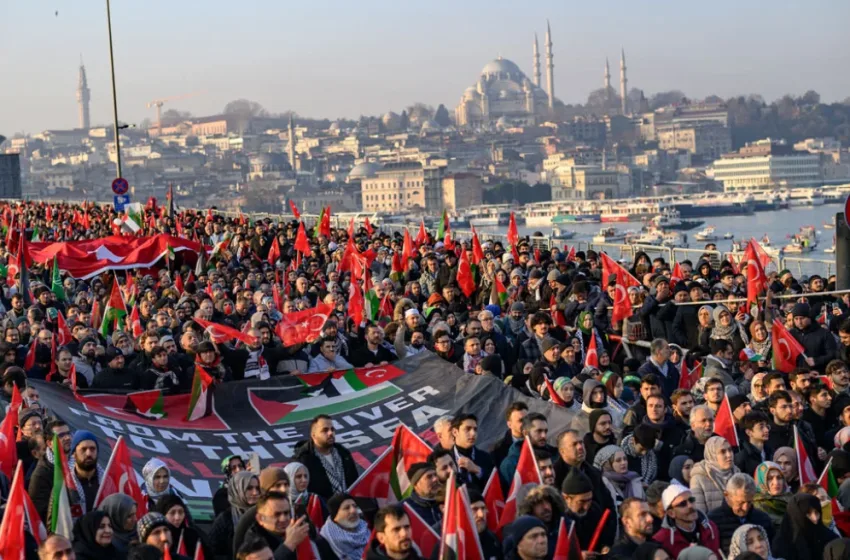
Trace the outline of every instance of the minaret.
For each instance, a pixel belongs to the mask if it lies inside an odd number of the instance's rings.
[[[90,113],[89,109],[90,97],[90,91],[87,82],[87,78],[85,69],[81,56],[79,71],[79,76],[77,92],[77,100],[79,107],[79,127],[87,131],[90,127]]]
[[[606,61],[605,65],[603,87],[605,91],[607,96],[610,86],[610,71],[608,58],[606,56]]]
[[[289,117],[288,132],[288,157],[289,161],[292,171],[296,171],[295,152],[295,144],[294,127],[292,114],[291,112]]]
[[[626,115],[628,110],[627,97],[627,86],[626,67],[624,51],[625,50],[621,49],[620,74],[620,85],[621,107],[621,114]]]
[[[547,86],[548,100],[549,108],[554,109],[554,67],[551,35],[551,31],[548,19],[547,20],[547,30],[545,39],[546,47]]]
[[[536,32],[534,36],[533,51],[533,82],[536,87],[540,87],[541,83],[541,73],[540,58],[538,46],[538,41]]]

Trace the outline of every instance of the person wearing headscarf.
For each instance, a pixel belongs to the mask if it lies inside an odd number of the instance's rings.
[[[109,516],[113,532],[112,543],[120,554],[126,555],[131,542],[136,539],[137,504],[133,498],[123,493],[115,493],[104,499],[98,509]]]
[[[160,498],[167,495],[172,495],[181,496],[170,484],[170,470],[166,464],[161,460],[157,458],[151,458],[144,466],[142,470],[142,475],[144,482],[142,489],[143,495],[147,496],[148,502],[147,510],[154,510],[155,505]]]
[[[829,542],[838,538],[836,534],[825,527],[820,519],[822,514],[820,500],[815,496],[803,493],[794,495],[790,500],[780,528],[773,540],[772,549],[781,552],[789,558],[796,560],[818,560],[823,557],[824,549]]]
[[[621,376],[611,371],[606,371],[602,376],[600,381],[606,390],[607,402],[607,409],[611,412],[613,424],[617,427],[618,432],[622,431],[623,422],[625,415],[629,408],[627,404],[620,399],[624,390],[624,386]]]
[[[719,436],[713,436],[706,441],[704,456],[704,460],[696,463],[691,470],[690,488],[696,500],[696,508],[706,513],[723,504],[725,499],[724,494],[729,477],[741,471],[734,464],[732,450],[727,440]]]
[[[215,519],[209,533],[210,544],[216,557],[231,558],[233,551],[233,543],[236,525],[243,514],[258,501],[260,494],[259,478],[256,474],[246,471],[240,471],[233,475],[228,486],[228,498],[230,505],[230,509],[219,514]]]
[[[718,555],[713,551],[707,548],[700,546],[693,546],[683,550],[678,556],[676,560],[719,560]]]
[[[590,311],[582,311],[578,316],[575,326],[576,326],[575,338],[580,342],[581,356],[577,356],[577,360],[582,363],[585,363],[585,359],[587,355],[590,342],[594,338],[596,339],[597,361],[598,363],[598,354],[601,349],[605,348],[605,342],[593,326],[593,313]]]
[[[266,493],[273,491],[288,494],[290,486],[290,479],[284,468],[270,466],[265,468],[260,472],[259,477],[261,492]]]
[[[789,487],[779,464],[772,461],[765,461],[758,466],[755,472],[755,480],[757,492],[754,501],[754,506],[770,516],[775,529],[779,528],[786,511],[788,503],[792,495],[789,491]]]
[[[753,406],[763,402],[768,398],[766,387],[764,387],[764,378],[767,374],[763,372],[755,374],[751,380],[750,385],[750,391],[747,396]]]
[[[788,491],[794,493],[799,486],[799,474],[798,470],[796,452],[793,448],[785,446],[776,449],[773,456],[773,462],[779,465],[781,470],[788,485]]]
[[[742,330],[738,322],[726,306],[722,305],[717,305],[712,312],[714,323],[710,338],[713,340],[726,340],[732,343],[734,355],[737,356],[750,340]]]
[[[678,483],[687,486],[690,484],[691,475],[691,471],[695,463],[692,458],[685,455],[676,455],[671,461],[668,470],[669,479],[671,483]]]
[[[205,558],[213,558],[214,552],[206,541],[205,536],[194,523],[189,513],[189,509],[182,498],[175,494],[166,494],[159,498],[153,510],[164,515],[172,528],[173,542],[171,548],[172,555],[178,554],[181,540],[188,555],[193,557],[197,547],[200,543]]]
[[[768,536],[764,528],[758,525],[752,524],[744,524],[736,529],[731,538],[729,549],[728,558],[733,559],[745,552],[753,552],[757,554],[764,560],[783,560],[772,555]]]
[[[284,471],[288,478],[290,483],[288,492],[293,510],[292,515],[295,520],[307,512],[307,506],[311,493],[308,489],[310,478],[310,474],[306,466],[298,462],[291,462],[284,467]],[[319,500],[322,510],[324,516],[327,516],[327,506],[325,501],[319,495]]]
[[[555,391],[564,403],[563,408],[573,412],[577,412],[581,409],[581,405],[578,399],[575,398],[575,387],[572,383],[570,377],[560,377],[554,381],[553,386]]]
[[[73,529],[73,541],[75,556],[80,560],[121,560],[126,558],[126,554],[121,552],[112,544],[113,532],[110,517],[103,511],[93,511],[82,516],[76,523]]]
[[[823,560],[850,560],[850,538],[838,538],[828,543],[824,549]]]
[[[231,455],[224,458],[221,463],[221,471],[224,476],[224,480],[221,486],[215,493],[213,497],[213,506],[214,516],[216,517],[223,512],[229,510],[228,491],[228,487],[231,479],[234,474],[240,471],[244,471],[246,467],[242,458],[238,455]]]
[[[765,366],[770,363],[772,354],[772,341],[770,331],[762,321],[755,320],[750,323],[749,328],[750,337],[747,346],[750,349],[757,355],[761,357],[758,361],[760,366]]]
[[[603,483],[610,493],[615,503],[618,508],[626,498],[633,497],[643,499],[644,495],[642,480],[638,473],[628,470],[628,460],[622,449],[615,445],[607,445],[599,450],[596,454],[592,465],[602,473]]]
[[[606,408],[607,402],[607,397],[605,389],[600,382],[592,378],[588,378],[583,385],[582,405],[580,410],[573,418],[570,425],[572,429],[577,430],[581,435],[590,432],[589,421],[590,414],[593,410]],[[594,373],[599,371],[592,368],[585,368],[585,370],[589,369],[593,369]],[[582,374],[586,373],[583,369]]]
[[[331,497],[328,501],[329,516],[319,533],[321,538],[317,544],[321,550],[323,541],[329,546],[333,554],[340,560],[358,560],[363,557],[363,552],[369,542],[370,530],[367,524],[362,518],[358,507],[354,499],[348,494],[340,493]]]

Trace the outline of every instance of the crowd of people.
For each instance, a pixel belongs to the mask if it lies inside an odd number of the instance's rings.
[[[621,273],[603,275],[602,254],[535,247],[520,237],[511,243],[429,234],[393,235],[365,223],[333,228],[323,222],[307,229],[297,220],[275,222],[148,206],[141,235],[172,234],[212,247],[196,260],[184,252],[154,268],[77,280],[36,261],[28,268],[29,288],[15,272],[16,236],[56,242],[102,238],[116,233],[117,216],[109,207],[29,202],[0,207],[6,237],[7,279],[3,296],[2,397],[7,409],[16,390],[22,395],[17,446],[32,503],[48,527],[54,510],[54,438],[60,442],[77,492],[72,492],[73,535],[27,538],[28,558],[145,559],[202,555],[207,559],[420,559],[409,509],[441,535],[447,482],[454,479],[465,488],[485,559],[552,559],[562,519],[574,533],[586,558],[637,559],[813,559],[850,557],[850,366],[850,296],[834,293],[834,278],[796,277],[788,270],[769,272],[758,305],[745,306],[748,263],[734,264],[710,250],[697,262],[668,263],[640,252],[622,267],[637,281],[624,287]],[[412,491],[402,503],[370,509],[346,492],[359,475],[350,451],[338,442],[332,417],[316,416],[290,463],[254,471],[245,457],[231,456],[222,461],[223,484],[213,499],[215,518],[210,526],[196,523],[165,462],[153,457],[141,471],[148,513],[138,518],[138,504],[128,496],[116,493],[95,507],[105,457],[95,434],[72,428],[41,405],[36,379],[96,390],[161,390],[165,395],[189,392],[198,364],[218,383],[390,363],[427,351],[459,368],[458,374],[493,376],[515,393],[510,406],[481,421],[505,418],[505,436],[497,442],[478,442],[479,418],[462,410],[434,422],[438,443],[427,460],[407,469]],[[494,532],[484,490],[494,471],[507,496],[526,440],[532,448],[541,480],[516,489],[516,518]],[[317,340],[286,345],[276,327],[284,315],[321,305],[333,308]],[[115,281],[139,317],[139,325],[101,327],[100,317]],[[781,322],[804,350],[792,368],[774,369],[773,321]],[[196,319],[232,327],[248,335],[247,343],[216,342]],[[734,424],[735,440],[715,434],[715,419],[728,402]],[[558,410],[571,418],[569,428],[550,434],[546,410]],[[824,472],[828,484],[813,482],[800,471],[803,451],[817,476]],[[630,315],[612,320],[622,291],[630,304]],[[0,496],[8,498],[9,480],[0,476]],[[354,314],[350,306],[359,299],[372,304]],[[59,331],[63,319],[71,339]]]

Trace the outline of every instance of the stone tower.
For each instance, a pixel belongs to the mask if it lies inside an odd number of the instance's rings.
[[[538,46],[538,41],[536,32],[534,36],[533,51],[533,82],[535,86],[540,87],[541,83],[541,75],[540,56]]]
[[[79,70],[79,76],[77,92],[77,100],[79,107],[79,127],[87,131],[90,127],[90,90],[87,83],[86,71],[81,58]]]
[[[288,132],[288,157],[290,165],[293,171],[297,170],[296,169],[295,154],[295,140],[294,127],[292,114],[291,112],[289,117]]]
[[[621,107],[621,113],[625,116],[628,112],[628,102],[627,95],[628,91],[627,87],[626,66],[624,51],[625,50],[621,49],[620,74],[620,85]]]
[[[548,19],[547,22],[547,30],[545,39],[546,45],[546,59],[548,103],[550,109],[554,109],[554,67],[551,35],[551,31]]]

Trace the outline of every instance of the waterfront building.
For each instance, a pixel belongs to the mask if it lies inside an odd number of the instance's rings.
[[[551,197],[552,201],[567,200],[602,199],[619,198],[631,194],[631,182],[628,175],[621,174],[620,171],[604,169],[600,166],[590,165],[576,165],[566,164],[556,168],[547,175],[551,186]]]
[[[367,212],[386,211],[384,212],[422,211],[433,213],[442,211],[442,168],[435,166],[424,166],[419,162],[400,162],[398,163],[388,163],[374,173],[374,177],[364,177],[361,182],[362,209]]]
[[[663,150],[685,150],[696,156],[704,157],[708,162],[719,158],[724,154],[731,152],[732,148],[731,128],[715,122],[681,124],[670,122],[658,126],[656,131],[659,148]]]
[[[444,209],[451,212],[472,206],[479,206],[483,204],[483,184],[480,176],[472,173],[464,172],[446,174],[442,179],[442,191],[443,205]]]
[[[722,183],[726,192],[732,192],[788,186],[820,186],[823,180],[820,154],[797,151],[783,141],[776,142],[770,139],[765,139],[746,145],[736,152],[725,154],[713,163],[714,180]]]

